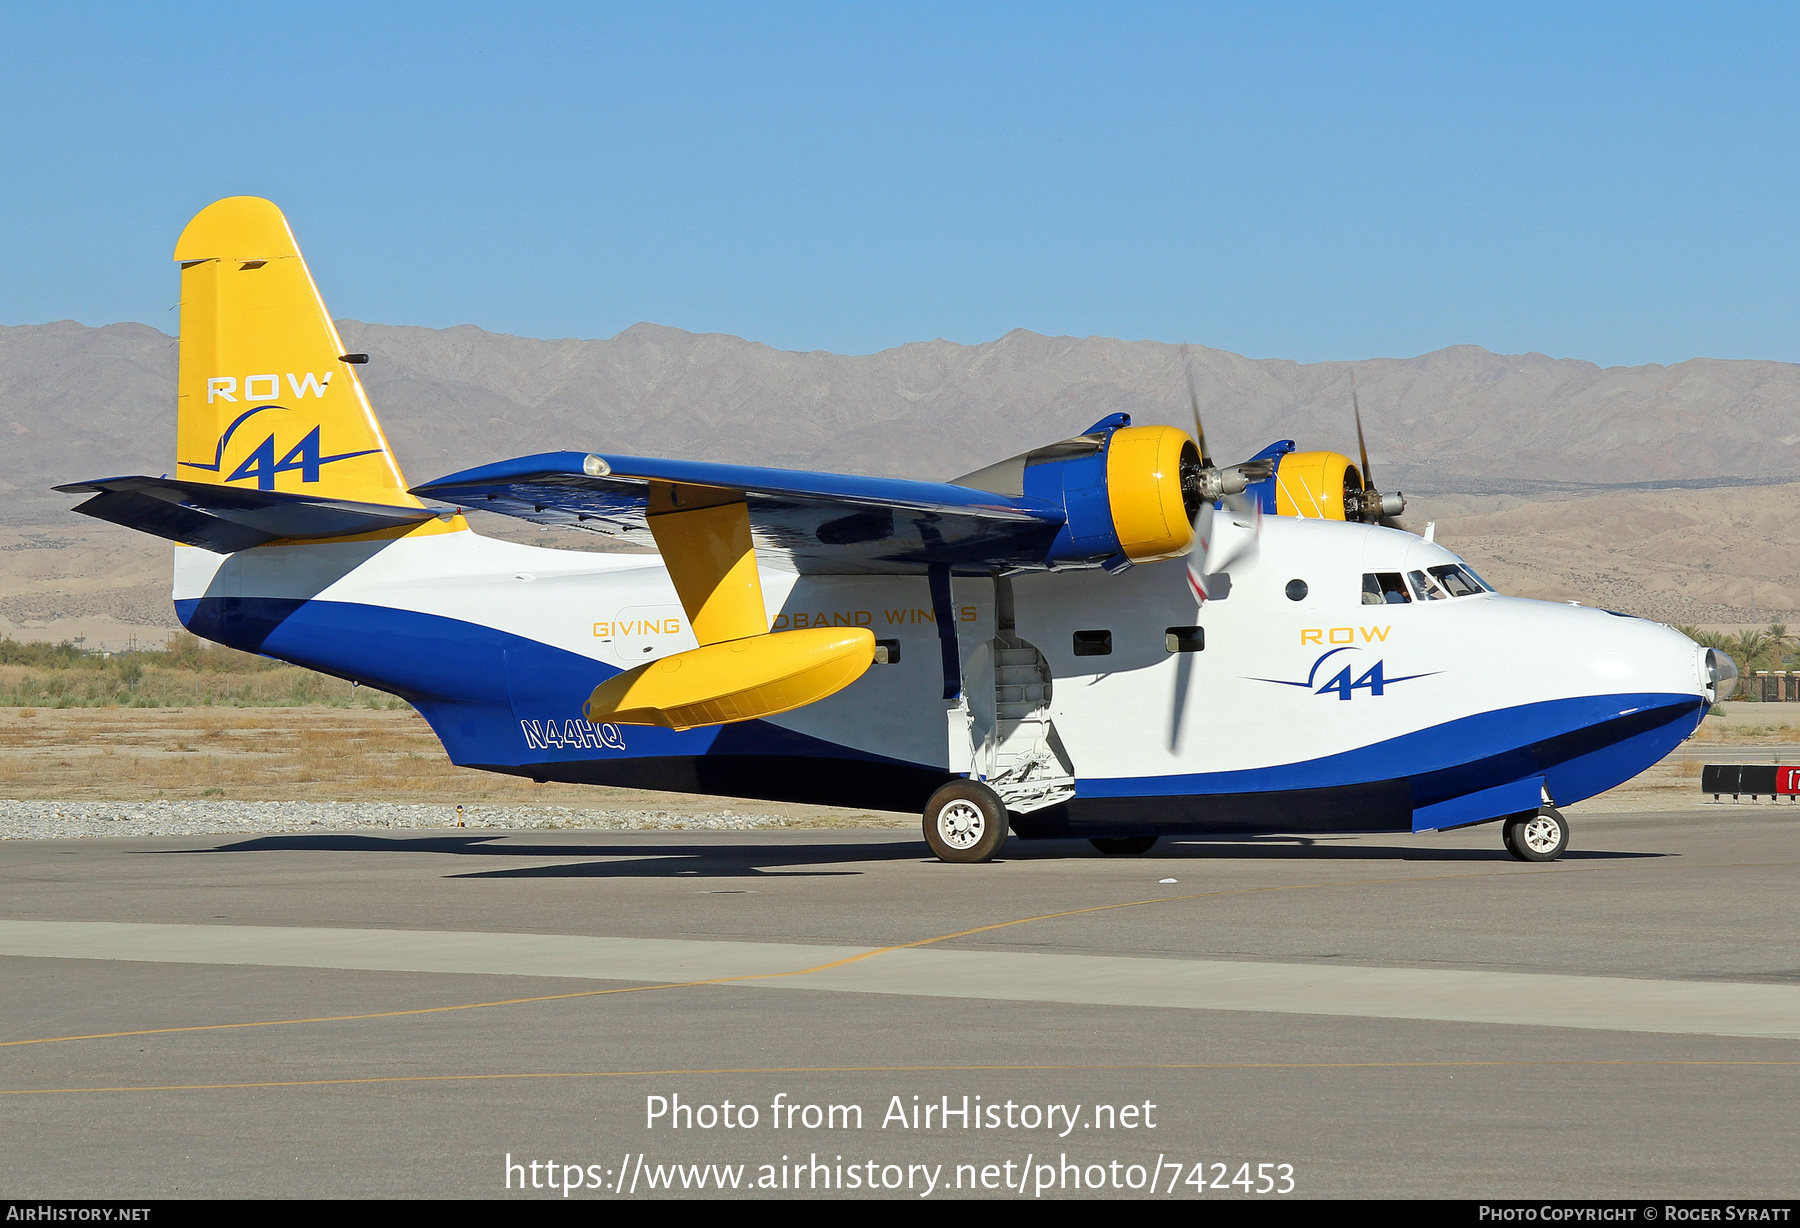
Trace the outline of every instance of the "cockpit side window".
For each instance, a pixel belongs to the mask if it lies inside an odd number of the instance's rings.
[[[1455,565],[1443,565],[1429,568],[1430,575],[1436,578],[1452,598],[1478,594],[1484,590],[1484,586],[1462,567]]]
[[[1362,605],[1402,604],[1410,601],[1401,574],[1396,573],[1364,573],[1362,584]]]
[[[1424,572],[1419,570],[1413,570],[1407,573],[1415,594],[1420,601],[1446,600],[1448,595],[1439,584]]]

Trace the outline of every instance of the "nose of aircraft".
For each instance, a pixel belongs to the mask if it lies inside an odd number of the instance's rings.
[[[1703,648],[1675,629],[1644,619],[1617,615],[1588,607],[1563,608],[1557,621],[1568,655],[1562,657],[1572,675],[1566,680],[1592,692],[1642,696],[1671,701],[1718,698],[1719,687],[1727,694],[1737,674],[1728,655]]]
[[[1564,647],[1557,655],[1566,699],[1563,709],[1570,717],[1564,733],[1535,747],[1552,798],[1559,806],[1605,791],[1653,766],[1694,732],[1711,702],[1729,693],[1736,674],[1729,656],[1700,647],[1681,633],[1657,623],[1589,608],[1562,607],[1544,612]]]

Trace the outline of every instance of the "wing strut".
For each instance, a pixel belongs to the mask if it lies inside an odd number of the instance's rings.
[[[683,484],[650,482],[647,521],[699,643],[705,645],[765,634],[770,628],[757,568],[746,501],[741,492]]]
[[[935,622],[940,640],[944,683],[943,699],[950,700],[958,698],[962,689],[960,660],[951,590],[950,572],[947,566],[933,565],[928,572]]]

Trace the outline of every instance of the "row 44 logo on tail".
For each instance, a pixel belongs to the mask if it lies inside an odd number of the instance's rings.
[[[1329,650],[1316,659],[1304,681],[1258,678],[1250,679],[1282,685],[1305,688],[1317,695],[1335,694],[1340,700],[1350,701],[1358,690],[1367,690],[1371,696],[1383,696],[1387,686],[1435,675],[1438,671],[1393,677],[1386,676],[1384,660],[1378,660],[1358,674],[1356,665],[1344,662],[1341,669],[1321,685],[1318,681],[1322,668],[1327,661],[1341,653],[1364,651],[1359,647],[1345,646]]]
[[[283,472],[300,472],[303,484],[320,482],[320,470],[325,465],[355,457],[379,453],[383,449],[367,449],[332,455],[322,455],[321,426],[316,425],[277,461],[276,456],[276,433],[272,433],[248,453],[224,480],[228,482],[254,478],[260,490],[274,491],[276,477]],[[262,405],[240,414],[218,438],[213,462],[179,461],[182,466],[218,473],[222,471],[227,447],[238,428],[251,417],[266,410],[289,412],[284,405]]]

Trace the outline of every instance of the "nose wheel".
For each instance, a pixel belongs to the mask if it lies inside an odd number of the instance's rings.
[[[1544,806],[1535,811],[1522,812],[1508,818],[1503,824],[1503,842],[1507,851],[1517,859],[1530,862],[1547,862],[1559,859],[1567,848],[1570,834],[1569,821],[1552,806]]]

